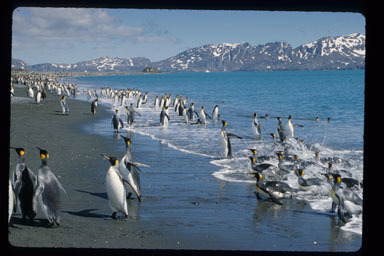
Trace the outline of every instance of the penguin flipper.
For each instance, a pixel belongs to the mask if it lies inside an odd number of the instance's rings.
[[[273,192],[272,194],[269,190],[268,192],[269,196],[272,202],[273,202],[279,205],[283,205],[281,201],[276,198],[273,194]]]
[[[205,112],[204,112],[207,117],[212,120],[212,117],[208,114]]]
[[[241,139],[243,138],[239,136],[232,133],[227,133],[227,136],[229,137]]]
[[[141,202],[141,196],[139,196],[137,192],[129,182],[130,181],[125,180],[127,179],[122,178],[123,183],[126,183],[130,187],[132,191],[134,191],[135,194],[139,201]]]
[[[122,128],[124,128],[124,125],[122,120],[120,119],[119,118],[119,122]]]

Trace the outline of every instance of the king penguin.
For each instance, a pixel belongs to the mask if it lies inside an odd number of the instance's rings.
[[[229,159],[233,157],[232,154],[232,149],[230,139],[230,137],[234,137],[240,139],[242,139],[242,137],[236,135],[231,133],[227,133],[226,129],[227,123],[225,120],[222,120],[222,126],[220,136],[220,142],[225,151],[225,157]]]
[[[281,117],[276,117],[276,118],[278,121],[278,125],[276,131],[277,129],[277,134],[279,135],[279,139],[281,143],[285,142],[286,137],[285,130],[283,126]]]
[[[114,133],[119,133],[119,130],[124,127],[123,122],[120,117],[118,113],[118,108],[117,110],[116,108],[115,113],[112,118],[112,122],[114,130]]]
[[[256,184],[256,196],[260,201],[260,199],[267,200],[269,199],[276,204],[281,205],[282,205],[282,203],[279,199],[287,198],[291,198],[292,196],[293,189],[287,184],[283,182],[277,181],[262,181],[263,175],[257,172],[251,175],[255,175],[257,181]]]
[[[258,114],[257,113],[253,113],[253,117],[252,128],[257,140],[260,140],[261,138],[261,130],[260,128],[261,126],[257,118]]]
[[[10,179],[9,178],[8,195],[8,222],[9,224],[12,215],[17,206],[16,197],[12,184]]]
[[[128,199],[133,192],[141,203],[141,197],[142,195],[141,190],[140,177],[138,172],[139,168],[135,165],[133,163],[131,148],[131,142],[130,138],[120,135],[124,140],[125,141],[126,149],[126,153],[122,159],[121,160],[119,166],[119,171],[122,177],[130,183],[124,183],[125,188],[127,189],[128,194],[127,198],[128,196]]]
[[[124,180],[119,171],[119,161],[114,157],[110,157],[105,155],[101,155],[110,162],[111,166],[109,168],[107,172],[106,179],[106,189],[110,207],[112,211],[112,218],[116,220],[116,214],[119,212],[123,213],[125,218],[129,217],[128,216],[128,209],[126,199],[126,192],[125,188],[123,184],[124,182],[128,183],[128,181]]]
[[[162,110],[160,114],[160,125],[165,126],[169,125],[168,124],[169,119],[168,108],[169,107],[164,106],[163,108],[162,106]]]
[[[294,138],[294,129],[293,125],[291,121],[292,118],[290,114],[288,118],[287,125],[288,131],[291,138]]]
[[[94,116],[96,114],[96,110],[98,103],[98,98],[96,98],[96,99],[92,101],[91,106],[91,112]]]
[[[37,173],[36,184],[36,188],[33,200],[33,205],[36,212],[37,210],[37,201],[39,204],[41,209],[45,215],[51,225],[56,226],[60,226],[60,214],[59,216],[60,208],[60,189],[68,196],[65,190],[62,185],[59,181],[56,176],[51,170],[48,165],[49,154],[46,150],[36,147],[39,149],[41,162],[40,168]]]
[[[216,122],[218,121],[220,116],[219,111],[218,105],[215,105],[215,106],[212,113],[212,121]]]
[[[349,202],[355,205],[362,205],[362,199],[356,193],[351,190],[347,188],[343,188],[341,187],[342,179],[340,175],[338,174],[332,174],[334,182],[334,185],[332,186],[331,193],[332,201],[331,212],[334,212],[337,206],[340,206],[340,198],[344,201],[348,201],[347,203]]]
[[[202,124],[206,124],[206,120],[208,116],[209,119],[213,119],[205,112],[205,108],[206,107],[202,106],[200,111],[200,115],[199,116]]]
[[[10,147],[15,150],[19,157],[17,162],[16,169],[13,176],[14,182],[14,189],[16,197],[20,200],[20,206],[22,217],[22,222],[26,222],[26,216],[32,222],[37,212],[33,208],[33,198],[35,191],[35,187],[36,177],[34,173],[26,166],[24,157],[25,151],[23,148],[16,148]]]
[[[69,113],[69,107],[65,96],[62,96],[60,102],[60,103],[62,110],[62,114],[64,115],[68,115]]]

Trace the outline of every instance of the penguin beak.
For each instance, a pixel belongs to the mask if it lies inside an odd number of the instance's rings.
[[[101,154],[101,156],[102,156],[109,161],[110,159],[111,158],[105,155]]]

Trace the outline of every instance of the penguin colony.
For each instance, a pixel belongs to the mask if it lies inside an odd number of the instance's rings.
[[[304,127],[299,124],[292,124],[292,115],[289,115],[285,126],[281,117],[273,117],[278,121],[275,132],[265,133],[272,137],[274,146],[284,149],[275,153],[275,157],[270,155],[258,156],[258,149],[248,149],[252,156],[248,156],[250,163],[249,175],[254,177],[256,182],[256,189],[255,193],[258,200],[267,200],[279,205],[283,204],[282,199],[289,199],[294,197],[298,190],[290,186],[285,182],[289,176],[296,176],[299,190],[316,192],[315,188],[327,183],[331,186],[330,195],[332,199],[331,212],[336,212],[341,221],[346,222],[355,215],[361,214],[363,201],[357,192],[362,186],[362,182],[349,177],[342,177],[344,170],[333,170],[333,164],[344,160],[336,158],[320,158],[320,152],[314,152],[315,162],[300,160],[298,156],[289,153],[292,142],[306,145],[294,135],[294,127]],[[174,110],[177,116],[189,125],[206,125],[210,122],[221,123],[221,128],[218,134],[226,159],[233,158],[231,139],[244,139],[237,135],[227,132],[228,123],[220,117],[219,105],[215,105],[210,116],[206,111],[205,106],[201,106],[199,113],[195,110],[195,105],[192,101],[187,108],[188,97],[176,95],[172,102],[172,94],[167,94],[156,97],[153,105],[149,103],[147,92],[143,95],[139,89],[123,89],[101,88],[98,95],[96,90],[89,90],[83,91],[91,103],[91,112],[94,116],[100,98],[111,99],[114,105],[124,106],[126,110],[126,124],[134,128],[136,115],[142,117],[139,111],[143,104],[147,104],[160,111],[159,116],[159,126],[166,126],[170,120],[169,108]],[[9,204],[8,223],[13,213],[17,212],[17,202],[19,201],[23,222],[32,221],[36,215],[39,206],[51,225],[60,226],[60,190],[67,194],[55,175],[48,166],[49,153],[44,149],[38,148],[40,154],[41,164],[36,175],[25,165],[25,149],[12,147],[18,155],[17,165],[9,182]],[[129,214],[126,200],[134,195],[140,203],[142,196],[138,163],[133,162],[131,150],[132,142],[130,138],[120,135],[124,140],[126,148],[126,153],[120,161],[114,156],[101,155],[104,159],[108,160],[110,165],[106,174],[106,189],[113,219],[117,219],[117,213],[122,213],[125,219]],[[54,76],[48,77],[29,75],[12,75],[11,80],[11,97],[13,97],[13,83],[27,85],[27,96],[35,100],[38,105],[44,100],[48,91],[61,97],[60,103],[63,115],[69,115],[68,104],[65,98],[81,93],[75,84],[63,84],[56,81]],[[252,113],[253,118],[250,124],[254,133],[254,140],[263,140],[262,126],[257,113]],[[311,164],[320,166],[325,170],[320,174],[325,178],[306,177],[305,168]],[[111,121],[115,133],[119,133],[121,128],[124,128],[124,124],[117,107]],[[136,108],[132,102],[129,107],[125,105],[127,99],[137,99]],[[278,160],[278,166],[267,162],[274,158]],[[259,118],[267,121],[271,116],[266,114]],[[314,121],[319,121],[319,117],[315,117]],[[331,122],[329,116],[326,122]]]

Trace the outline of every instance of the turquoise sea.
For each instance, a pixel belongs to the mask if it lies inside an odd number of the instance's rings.
[[[267,155],[276,157],[275,152],[283,149],[274,143],[270,133],[276,133],[277,121],[276,117],[281,117],[285,126],[288,116],[292,115],[292,123],[302,125],[295,128],[295,136],[304,142],[288,139],[289,153],[298,155],[301,160],[310,162],[315,161],[314,152],[319,151],[321,159],[335,157],[343,160],[334,164],[334,169],[347,170],[344,175],[363,181],[364,115],[364,91],[365,71],[361,70],[353,71],[304,71],[258,72],[208,73],[178,73],[90,76],[74,77],[67,81],[77,84],[82,92],[77,98],[88,100],[85,93],[88,89],[97,91],[101,104],[110,106],[111,110],[119,109],[124,123],[126,123],[124,106],[133,103],[136,107],[137,97],[130,98],[123,104],[101,96],[101,88],[126,89],[138,89],[144,94],[148,92],[148,101],[136,110],[142,115],[136,117],[134,126],[123,128],[127,132],[147,136],[153,140],[181,152],[190,157],[192,165],[197,154],[213,167],[204,171],[219,181],[248,185],[256,182],[250,175],[249,147],[257,149],[260,156]],[[187,98],[187,108],[193,102],[198,113],[202,105],[210,116],[214,106],[219,105],[220,118],[228,122],[227,131],[242,137],[242,139],[232,139],[233,159],[226,159],[219,141],[221,123],[208,120],[207,125],[189,125],[170,107],[169,111],[170,119],[168,126],[164,127],[159,125],[161,108],[154,106],[155,96],[171,95],[171,106],[176,95],[182,95],[183,99]],[[305,200],[313,211],[327,213],[332,201],[329,195],[330,188],[325,179],[324,186],[310,194],[301,191],[296,194],[297,200]],[[109,136],[113,133],[109,119],[86,128],[88,132]],[[362,215],[353,217],[351,221],[340,228],[346,232],[362,235]],[[318,165],[313,164],[305,168],[306,177],[325,178],[321,175],[327,165]],[[261,140],[256,140],[252,128],[253,112],[258,113],[262,136]],[[297,177],[293,173],[286,182],[297,189]],[[269,114],[269,119],[261,119],[265,114]],[[277,158],[269,162],[277,165]],[[363,192],[361,188],[358,192],[361,196]]]

